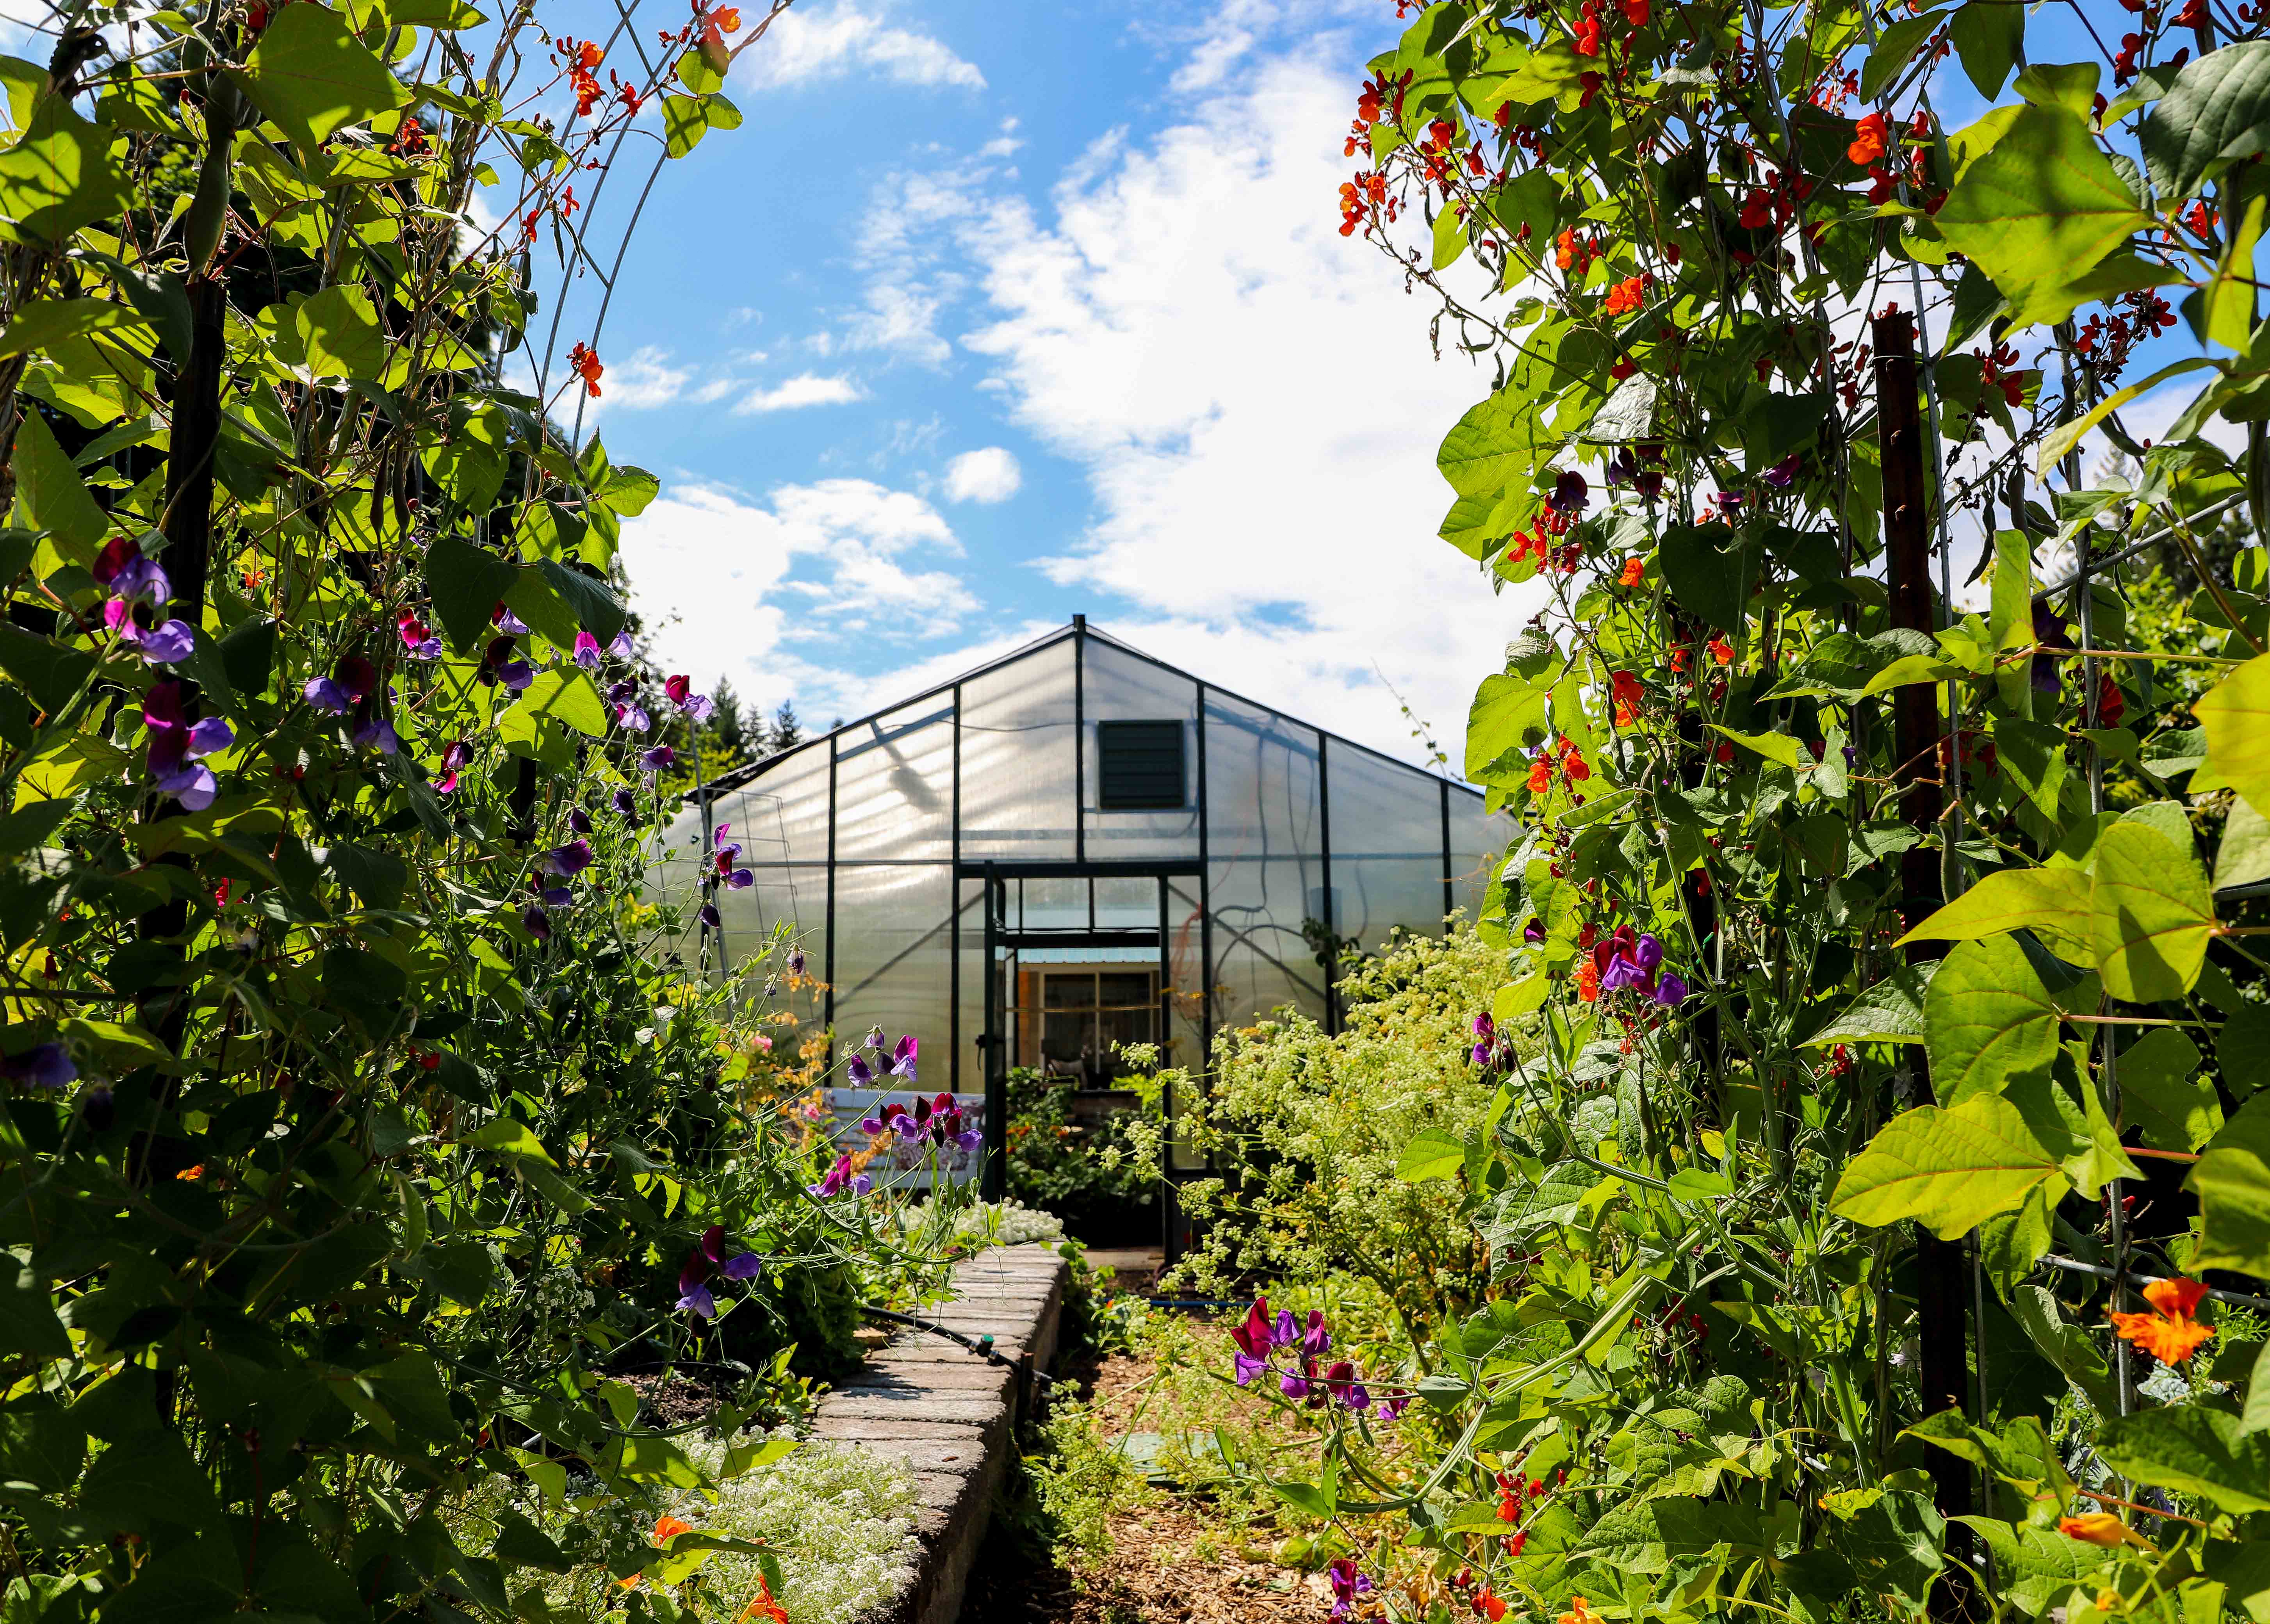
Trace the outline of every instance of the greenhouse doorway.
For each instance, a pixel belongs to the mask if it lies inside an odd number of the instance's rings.
[[[1175,943],[1189,934],[1202,866],[1193,861],[966,862],[958,867],[961,880],[979,882],[983,917],[983,1028],[976,1038],[985,1082],[986,1195],[999,1199],[1005,1179],[1009,1072],[1030,1065],[1094,1094],[1111,1091],[1125,1069],[1118,1050],[1131,1042],[1156,1046],[1164,1065],[1175,1063],[1179,1003],[1203,1009],[1202,989],[1175,986]],[[1188,1032],[1191,1052],[1202,1054],[1209,1033]]]

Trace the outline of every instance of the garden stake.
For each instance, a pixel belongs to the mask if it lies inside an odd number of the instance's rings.
[[[1902,311],[1873,319],[1874,364],[1881,443],[1885,531],[1888,560],[1891,624],[1930,634],[1933,628],[1925,479],[1911,318]],[[1966,1410],[1968,1260],[1962,1242],[1940,1240],[1920,1223],[1916,1229],[1916,1279],[1920,1346],[1919,1383],[1923,1414]],[[1910,683],[1894,691],[1895,753],[1903,815],[1919,835],[1930,836],[1941,819],[1942,802],[1936,765],[1939,735],[1936,688]],[[1948,1519],[1949,1554],[1967,1558],[1969,1540],[1952,1520],[1973,1509],[1970,1469],[1951,1451],[1932,1450],[1929,1462],[1939,1511]],[[1938,908],[1941,886],[1939,855],[1922,842],[1901,855],[1902,917],[1911,926]],[[1932,1613],[1941,1620],[1968,1616],[1970,1592],[1962,1567],[1950,1567],[1932,1590]],[[1927,1063],[1918,1057],[1905,1061],[1915,1105],[1932,1102]],[[1905,949],[1910,965],[1936,960],[1944,951],[1937,943],[1919,942]]]

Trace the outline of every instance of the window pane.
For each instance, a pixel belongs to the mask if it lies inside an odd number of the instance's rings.
[[[945,860],[952,856],[953,737],[951,695],[899,710],[839,737],[837,743],[837,856],[842,859]]]
[[[1068,638],[962,685],[962,854],[965,858],[1072,858],[1076,812],[1072,644]]]
[[[1092,975],[1052,973],[1044,977],[1043,1006],[1050,1010],[1093,1009],[1095,1004],[1095,979]]]
[[[1197,685],[1192,679],[1166,671],[1093,634],[1086,640],[1083,701],[1087,724],[1087,852],[1091,859],[1194,856],[1198,855],[1195,724]],[[1102,811],[1102,723],[1110,722],[1175,723],[1183,729],[1183,792],[1175,807],[1144,810]]]
[[[1485,814],[1483,797],[1454,787],[1450,797],[1453,901],[1470,924],[1479,914],[1483,897],[1499,864],[1503,860],[1514,832],[1512,822],[1502,813]]]
[[[1106,1009],[1147,1006],[1155,1001],[1154,975],[1146,974],[1107,974],[1100,975],[1097,992],[1097,1006]]]
[[[938,1052],[948,1042],[950,869],[946,865],[868,866],[839,864],[836,872],[835,1022],[839,1045],[855,1041],[871,1027],[880,1025],[894,1042],[903,1033],[916,1035],[926,1052]]]

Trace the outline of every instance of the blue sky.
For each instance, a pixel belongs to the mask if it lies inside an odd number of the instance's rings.
[[[801,0],[737,62],[729,90],[748,122],[664,167],[632,244],[597,346],[608,367],[597,419],[612,455],[660,474],[663,497],[626,531],[626,565],[664,661],[768,708],[789,697],[812,723],[859,714],[1085,611],[1094,623],[1216,681],[1406,757],[1417,752],[1387,684],[1410,699],[1455,755],[1471,691],[1531,606],[1493,597],[1470,565],[1433,535],[1450,494],[1432,466],[1440,436],[1488,385],[1462,360],[1431,358],[1427,315],[1375,251],[1339,236],[1335,194],[1361,63],[1398,33],[1391,3],[988,6],[952,0]],[[602,199],[603,224],[617,231],[646,163],[631,159]],[[558,348],[587,336],[598,289],[588,280],[573,293]]]

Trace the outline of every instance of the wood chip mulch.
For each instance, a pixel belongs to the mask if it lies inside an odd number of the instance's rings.
[[[1031,1546],[996,1526],[973,1572],[961,1615],[963,1624],[1319,1624],[1330,1615],[1331,1598],[1323,1576],[1300,1576],[1271,1563],[1249,1563],[1229,1550],[1201,1559],[1196,1550],[1210,1526],[1204,1502],[1169,1502],[1115,1511],[1110,1517],[1111,1550],[1102,1559],[1081,1559],[1071,1568],[1043,1559]],[[1152,1372],[1147,1361],[1116,1353],[1076,1372],[1109,1432],[1123,1433],[1140,1405],[1140,1389]]]

